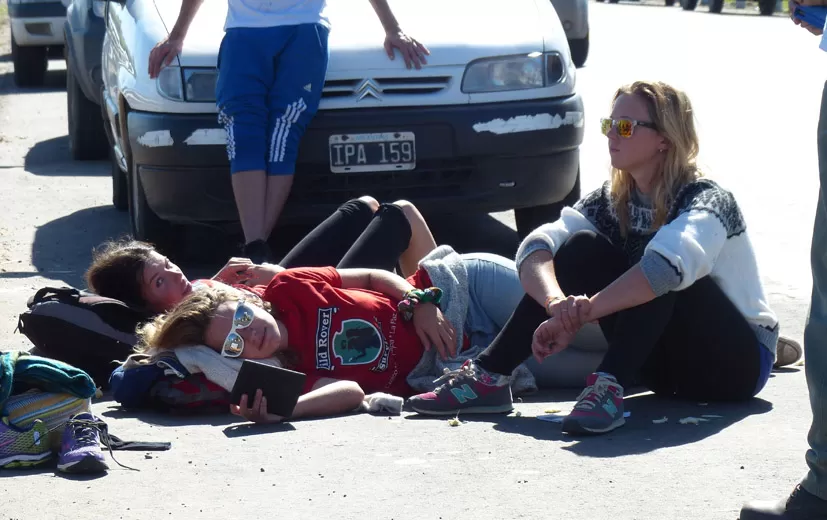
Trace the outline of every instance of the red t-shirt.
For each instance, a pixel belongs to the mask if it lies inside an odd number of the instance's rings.
[[[419,361],[424,350],[412,323],[403,320],[397,310],[397,302],[380,293],[363,289],[343,289],[341,277],[333,267],[288,269],[276,275],[263,294],[263,299],[271,303],[287,329],[288,343],[299,359],[296,369],[309,375],[304,391],[309,390],[321,377],[355,381],[368,393],[380,391],[402,396],[410,395],[412,391],[405,378]]]

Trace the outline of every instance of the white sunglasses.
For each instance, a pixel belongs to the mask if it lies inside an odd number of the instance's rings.
[[[247,327],[252,323],[254,316],[254,312],[252,307],[246,303],[245,299],[240,299],[238,303],[232,322],[231,328],[222,346],[221,355],[225,357],[236,358],[240,356],[244,349],[244,341],[240,334],[236,331]]]

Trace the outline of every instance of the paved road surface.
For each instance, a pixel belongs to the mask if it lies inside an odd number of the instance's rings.
[[[46,471],[0,473],[0,493],[5,517],[176,518],[409,518],[734,519],[743,499],[783,496],[803,473],[806,430],[810,419],[802,370],[774,374],[761,397],[748,405],[726,406],[663,402],[645,394],[626,400],[632,416],[627,427],[604,437],[582,440],[561,436],[558,426],[535,420],[547,407],[568,409],[579,390],[557,391],[516,405],[522,415],[470,421],[454,429],[443,420],[359,416],[304,422],[261,429],[233,423],[232,418],[194,419],[125,414],[109,401],[94,405],[121,438],[173,441],[173,450],[146,458],[143,452],[120,452],[118,458],[141,472],[116,468],[100,480],[70,480]],[[810,287],[808,249],[817,185],[814,133],[826,62],[814,38],[782,18],[683,12],[679,8],[591,3],[592,55],[577,77],[586,104],[587,134],[582,153],[583,189],[594,189],[606,178],[608,154],[596,120],[608,112],[612,93],[619,84],[641,78],[662,79],[687,89],[695,103],[702,141],[702,160],[710,174],[735,193],[746,215],[773,305],[782,318],[784,333],[801,338]],[[54,61],[48,87],[34,92],[13,89],[7,44],[0,49],[0,335],[3,349],[27,347],[26,338],[12,332],[30,294],[47,283],[80,285],[91,246],[128,231],[127,217],[111,208],[108,164],[70,162],[66,135],[64,73]],[[436,230],[441,241],[511,254],[515,245],[510,212],[488,218],[478,217]],[[698,426],[676,424],[680,417],[716,414],[723,418]],[[462,226],[474,226],[476,238],[459,232]],[[663,416],[671,418],[664,426],[650,422]]]

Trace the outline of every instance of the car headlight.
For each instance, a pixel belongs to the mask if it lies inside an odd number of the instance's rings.
[[[545,53],[536,52],[525,55],[480,59],[469,64],[466,68],[462,82],[461,92],[468,93],[499,92],[547,87],[561,82],[565,76],[565,69],[561,55],[555,52]]]
[[[159,92],[162,96],[175,101],[183,101],[183,86],[181,70],[178,66],[167,66],[160,71],[157,80],[157,87]]]
[[[94,15],[102,18],[105,13],[105,8],[106,2],[102,0],[94,0],[92,3],[92,11]]]
[[[170,66],[163,68],[157,79],[158,91],[162,96],[175,101],[200,102],[216,102],[215,90],[217,79],[217,70],[205,68],[182,68],[174,66]]]
[[[217,70],[213,69],[190,69],[184,68],[184,90],[186,100],[192,102],[216,102],[216,96]]]

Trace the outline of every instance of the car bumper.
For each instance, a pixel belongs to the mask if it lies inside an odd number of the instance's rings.
[[[21,4],[15,3],[9,3],[8,8],[12,34],[18,46],[41,46],[58,45],[63,43],[63,31],[62,27],[66,17],[66,8],[59,2],[38,2]]]
[[[302,140],[293,189],[282,220],[311,220],[329,213],[345,200],[367,194],[385,202],[407,198],[425,211],[496,211],[547,204],[562,200],[573,188],[579,168],[579,146],[583,138],[583,104],[580,96],[493,104],[389,109],[322,111],[314,119]],[[182,222],[233,221],[238,219],[233,198],[223,130],[218,126],[216,115],[189,115],[130,112],[127,120],[130,151],[151,209],[163,219]],[[414,132],[416,140],[416,166],[415,170],[355,173],[330,173],[328,138],[334,134],[374,133],[378,132]]]

